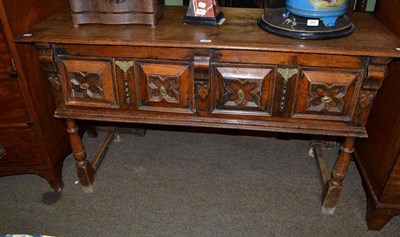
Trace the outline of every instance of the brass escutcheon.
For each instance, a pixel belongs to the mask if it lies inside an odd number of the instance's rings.
[[[280,68],[277,70],[280,75],[281,75],[285,82],[288,82],[291,77],[298,73],[298,69],[292,69],[288,68],[282,69],[284,68]]]
[[[122,70],[126,73],[133,65],[134,64],[133,61],[116,61],[115,64]]]
[[[325,96],[321,98],[321,102],[324,103],[328,103],[332,101],[332,98],[329,96]]]
[[[243,90],[241,89],[239,89],[237,93],[237,94],[239,98],[239,99],[243,100],[245,98],[245,94]]]
[[[165,96],[167,93],[167,91],[165,87],[164,86],[160,86],[159,89],[160,94],[163,96]]]
[[[90,88],[90,85],[87,83],[82,83],[80,86],[81,89],[86,90]]]

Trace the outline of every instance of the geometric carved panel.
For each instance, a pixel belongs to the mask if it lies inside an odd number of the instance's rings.
[[[309,96],[307,100],[307,104],[305,109],[306,111],[325,112],[323,111],[331,112],[342,113],[343,111],[345,101],[344,101],[348,86],[346,85],[333,85],[318,83],[312,83],[309,89]]]
[[[175,64],[168,62],[148,61],[150,62],[139,62],[138,67],[137,84],[139,88],[137,96],[138,100],[139,109],[150,110],[154,110],[168,112],[185,112],[183,113],[191,112],[191,103],[193,100],[193,85],[194,81],[192,77],[191,66],[188,64]]]
[[[220,111],[226,110],[245,111],[247,113],[256,112],[254,113],[264,112],[263,116],[268,114],[268,103],[270,100],[270,93],[272,73],[272,69],[266,68],[250,68],[243,66],[234,67],[216,66],[215,71],[214,82],[216,86],[216,109]]]
[[[115,80],[113,74],[113,69],[111,61],[101,60],[72,60],[68,59],[66,60],[62,60],[62,65],[61,69],[63,77],[61,79],[66,104],[69,104],[85,106],[108,107],[115,107],[117,103]]]
[[[179,77],[175,76],[155,75],[147,75],[147,79],[148,85],[147,89],[148,97],[148,101],[155,102],[159,102],[164,101],[170,103],[179,103],[180,101]]]
[[[260,80],[245,79],[235,78],[224,78],[223,82],[222,107],[226,107],[249,108],[258,108],[262,109],[261,100],[261,93],[262,85]]]
[[[326,69],[326,71],[322,70],[304,70],[300,79],[297,94],[297,104],[294,117],[298,116],[303,117],[320,119],[343,120],[350,120],[351,114],[354,109],[357,96],[354,92],[357,92],[357,87],[359,87],[359,72],[336,71],[331,69]]]
[[[71,72],[70,74],[71,82],[70,80],[73,97],[82,97],[99,98],[103,98],[103,90],[100,79],[100,76],[97,74],[85,72]]]

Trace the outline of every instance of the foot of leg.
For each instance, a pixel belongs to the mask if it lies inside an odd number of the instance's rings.
[[[381,209],[377,208],[373,201],[370,197],[367,197],[367,210],[366,219],[368,227],[369,230],[373,230],[377,231],[382,229],[397,213],[392,213],[392,210],[388,209]]]
[[[324,190],[322,198],[322,213],[327,214],[333,214],[336,208],[339,199],[343,189],[342,183],[346,175],[349,165],[351,159],[351,155],[354,151],[354,144],[355,138],[345,138],[342,147],[331,174],[331,179],[327,183]]]
[[[333,185],[330,181],[326,183],[325,189],[323,194],[322,207],[321,212],[324,214],[334,214],[336,207],[342,191],[344,186],[340,185],[341,186]]]
[[[83,191],[88,192],[93,192],[94,174],[93,168],[91,163],[86,160],[86,156],[84,148],[81,137],[80,137],[78,132],[78,128],[75,123],[75,121],[71,119],[67,119],[67,131],[69,134],[71,145],[76,163],[77,174],[82,187]]]
[[[61,172],[61,167],[52,172],[50,171],[40,171],[36,172],[36,174],[45,179],[46,179],[54,191],[55,192],[61,192],[62,188],[63,188],[63,184]]]
[[[119,143],[120,141],[121,143],[120,129],[119,127],[115,127],[114,130],[114,141]]]
[[[308,154],[310,157],[314,157],[314,147],[317,141],[318,140],[313,140],[315,139],[311,140],[309,148]]]

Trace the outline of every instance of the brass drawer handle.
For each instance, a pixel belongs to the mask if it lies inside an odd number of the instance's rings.
[[[237,93],[237,94],[239,98],[239,99],[243,100],[245,98],[245,94],[243,90],[241,89],[239,89]]]
[[[159,89],[160,94],[163,96],[165,96],[167,93],[167,91],[165,87],[164,86],[160,86]]]
[[[321,98],[321,102],[324,103],[329,103],[333,100],[332,97],[328,96],[325,96]]]
[[[90,85],[87,83],[82,83],[80,86],[81,89],[86,90],[90,88]]]
[[[6,149],[2,146],[0,146],[0,159],[1,159],[5,156],[6,152]]]

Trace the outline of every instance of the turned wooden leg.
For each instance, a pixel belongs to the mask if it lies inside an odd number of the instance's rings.
[[[331,175],[331,179],[326,183],[324,192],[322,198],[322,213],[329,214],[333,214],[343,189],[342,183],[344,179],[348,169],[351,158],[351,155],[354,151],[354,146],[355,138],[345,138],[345,139],[340,150],[340,152],[333,169]]]
[[[88,192],[93,192],[94,172],[92,164],[86,159],[86,155],[82,141],[81,137],[79,136],[78,129],[73,119],[67,119],[67,131],[69,134],[71,144],[73,153],[76,163],[77,174],[82,187],[83,191]]]

